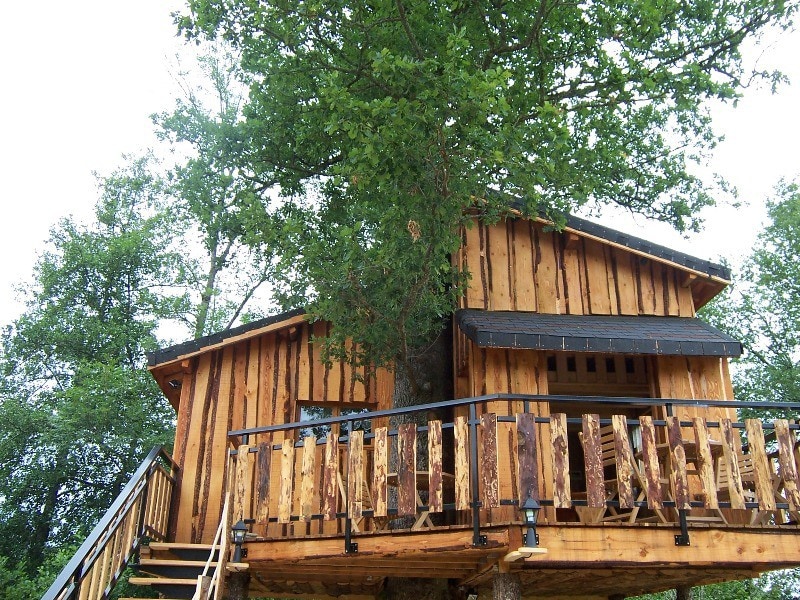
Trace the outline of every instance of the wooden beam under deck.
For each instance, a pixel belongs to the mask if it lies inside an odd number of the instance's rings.
[[[577,525],[539,526],[541,544],[549,553],[508,564],[502,558],[521,543],[521,526],[515,525],[482,529],[487,538],[487,547],[472,547],[472,529],[452,529],[435,531],[378,533],[355,536],[359,552],[346,556],[342,538],[313,538],[260,541],[247,544],[250,569],[260,591],[301,598],[325,594],[324,588],[335,589],[345,596],[371,596],[386,577],[448,578],[469,589],[490,586],[495,572],[512,570],[522,577],[525,597],[589,597],[587,589],[601,598],[614,593],[639,593],[683,585],[695,585],[756,576],[759,572],[800,565],[800,544],[795,543],[799,529],[729,528],[690,527],[691,546],[675,546],[676,528],[663,526]]]

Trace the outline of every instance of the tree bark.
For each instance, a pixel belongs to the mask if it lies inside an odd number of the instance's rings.
[[[233,572],[228,574],[226,581],[226,592],[224,596],[226,600],[247,600],[248,598],[250,576],[249,572],[245,571],[243,572]]]
[[[692,586],[684,586],[676,588],[676,600],[692,600],[693,596],[692,591]]]
[[[492,591],[492,596],[493,600],[521,600],[521,583],[519,575],[515,573],[497,573],[493,576]]]

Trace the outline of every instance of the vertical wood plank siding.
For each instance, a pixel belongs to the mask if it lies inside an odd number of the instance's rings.
[[[367,404],[376,409],[389,407],[394,378],[386,370],[359,374],[363,381],[353,380],[350,369],[337,362],[326,367],[322,360],[319,345],[312,343],[312,338],[326,334],[326,324],[318,322],[292,326],[202,354],[191,360],[190,371],[184,378],[175,441],[175,458],[181,473],[176,514],[172,524],[172,539],[183,542],[210,543],[218,525],[223,503],[223,477],[228,446],[226,431],[295,421],[298,402],[311,402],[341,406],[352,403]],[[260,488],[271,475],[274,481],[280,481],[281,465],[278,460],[269,461],[265,446],[261,446],[260,461],[250,461],[254,476],[257,471]],[[260,517],[277,514],[278,492],[245,500]],[[287,510],[293,502],[308,504],[318,494],[309,478],[305,492],[299,485],[293,490],[285,490],[283,510]],[[312,457],[306,452],[297,452],[292,470],[300,473],[303,460],[311,461]],[[283,442],[280,433],[271,442],[277,444]],[[259,444],[267,440],[257,438],[250,443]]]
[[[471,275],[469,287],[461,302],[461,308],[528,311],[552,314],[565,314],[695,316],[691,288],[682,285],[679,270],[622,249],[574,234],[546,231],[543,224],[520,219],[510,219],[490,226],[474,220],[472,227],[463,229],[462,236],[465,244],[454,258],[455,263],[468,270]]]

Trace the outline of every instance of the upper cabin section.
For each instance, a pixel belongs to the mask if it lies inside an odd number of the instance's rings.
[[[476,217],[471,226],[461,229],[462,247],[453,260],[471,273],[471,281],[459,307],[493,311],[524,311],[551,314],[590,315],[643,315],[691,317],[729,283],[730,273],[727,268],[570,215],[562,231],[553,231],[551,223],[543,219],[508,218],[487,226]]]

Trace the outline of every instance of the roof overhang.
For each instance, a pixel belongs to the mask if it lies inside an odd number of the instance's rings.
[[[742,352],[742,344],[697,318],[648,316],[607,316],[563,315],[464,309],[457,311],[457,323],[461,330],[479,347],[559,351],[661,355],[713,356],[738,357]]]

